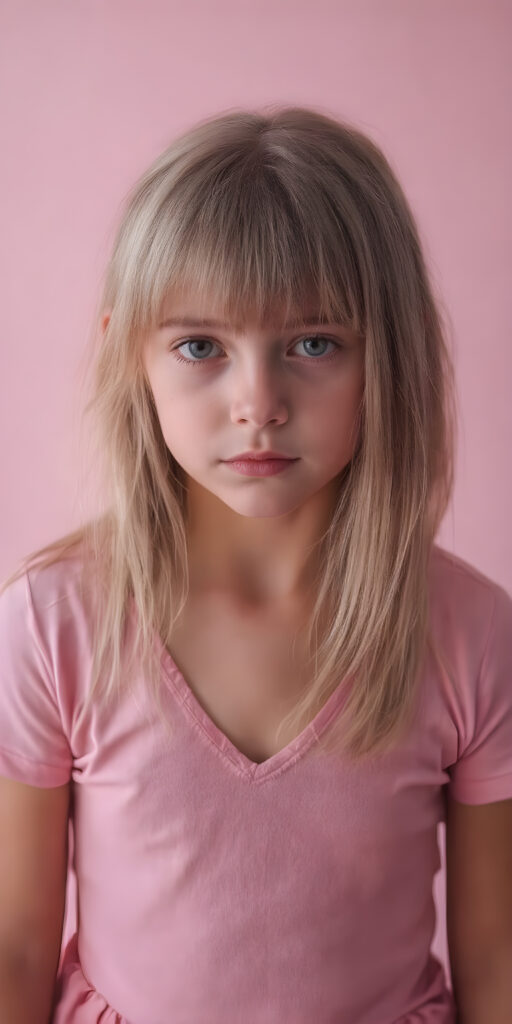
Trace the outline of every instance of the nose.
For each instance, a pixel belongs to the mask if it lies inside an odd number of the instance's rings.
[[[284,423],[288,418],[288,403],[283,393],[283,384],[276,372],[265,363],[260,362],[257,367],[253,365],[240,371],[233,383],[234,392],[231,403],[231,418],[233,423],[242,422],[249,422],[259,429],[268,423]]]

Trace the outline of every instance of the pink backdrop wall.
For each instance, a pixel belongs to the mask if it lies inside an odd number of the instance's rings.
[[[455,337],[460,419],[456,492],[438,541],[512,590],[512,492],[510,451],[512,438],[512,348],[510,334],[511,227],[510,183],[512,179],[510,126],[512,5],[505,0],[360,0],[356,2],[283,0],[188,0],[184,3],[149,0],[3,0],[0,10],[0,85],[3,152],[0,164],[3,237],[1,242],[2,342],[0,349],[1,504],[0,577],[7,576],[20,556],[74,528],[81,495],[77,491],[81,365],[100,278],[121,200],[138,174],[178,131],[225,108],[274,103],[305,103],[355,122],[381,145],[403,183],[419,224],[429,264],[450,316]],[[447,966],[443,869],[436,877],[434,892],[440,916],[434,947]],[[74,924],[74,886],[69,880],[66,935]],[[444,832],[439,837],[444,866]]]

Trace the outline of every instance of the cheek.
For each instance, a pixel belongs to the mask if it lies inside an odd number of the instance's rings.
[[[351,458],[357,442],[360,425],[360,406],[364,390],[359,386],[338,388],[328,395],[323,395],[315,410],[315,414],[309,417],[308,435],[312,446],[321,456],[323,462],[327,461],[335,470],[339,463]]]
[[[205,443],[212,438],[213,429],[211,404],[204,402],[194,402],[189,398],[177,397],[172,399],[168,398],[159,411],[159,417],[162,433],[168,447],[179,459],[179,454],[192,454],[199,449],[204,449]]]
[[[358,416],[360,406],[363,395],[363,389],[359,380],[355,383],[348,383],[341,387],[334,388],[329,392],[319,395],[315,405],[313,420],[316,425],[323,430],[328,429],[332,431],[333,436],[338,435],[344,436],[349,432]]]

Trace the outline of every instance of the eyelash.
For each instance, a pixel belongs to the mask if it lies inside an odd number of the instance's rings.
[[[312,339],[326,341],[334,346],[334,350],[328,355],[319,356],[301,357],[304,361],[311,362],[328,362],[343,350],[343,346],[339,344],[332,339],[322,335],[309,335],[297,340],[296,344]],[[178,361],[188,366],[195,366],[212,361],[212,359],[191,359],[183,357],[178,350],[185,345],[195,341],[205,341],[214,345],[219,343],[213,342],[210,338],[196,337],[190,337],[171,350]]]

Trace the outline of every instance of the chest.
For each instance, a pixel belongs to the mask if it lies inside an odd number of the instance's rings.
[[[222,601],[196,600],[188,604],[173,632],[172,640],[168,646],[172,657],[194,695],[214,723],[242,753],[259,764],[279,751],[295,738],[294,733],[283,729],[276,735],[281,720],[296,704],[307,682],[307,657],[303,636],[304,613],[295,611],[281,612],[257,612],[233,608]]]

